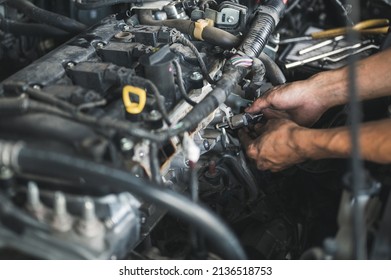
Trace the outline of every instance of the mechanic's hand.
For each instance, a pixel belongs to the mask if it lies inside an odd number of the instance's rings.
[[[306,159],[298,144],[300,140],[296,132],[308,129],[299,126],[295,123],[286,119],[274,119],[269,121],[264,125],[255,127],[256,132],[259,136],[255,139],[251,138],[248,128],[239,130],[239,137],[246,150],[248,157],[255,160],[257,165],[257,168],[263,170],[270,170],[274,172],[282,170],[292,165],[302,162]]]
[[[269,91],[263,96],[254,101],[252,105],[246,109],[246,112],[251,113],[257,113],[262,112],[268,118],[288,118],[300,125],[309,127],[317,121],[328,108],[324,101],[320,97],[316,95],[318,85],[312,79],[300,81],[276,87]]]

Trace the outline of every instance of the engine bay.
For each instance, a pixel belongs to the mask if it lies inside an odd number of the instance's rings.
[[[349,165],[346,159],[331,159],[305,162],[280,172],[260,171],[248,157],[238,137],[238,129],[267,121],[262,114],[249,114],[243,110],[256,99],[273,87],[307,78],[320,72],[345,66],[352,55],[361,60],[391,45],[388,31],[362,36],[359,42],[352,43],[344,36],[334,36],[329,41],[298,39],[319,32],[345,25],[353,8],[344,1],[308,0],[217,1],[213,0],[153,1],[149,0],[98,0],[46,1],[8,0],[0,3],[0,259],[298,259],[302,258],[333,259],[353,259],[354,233],[350,220],[352,214],[347,179]],[[371,190],[365,201],[368,249],[372,258],[380,258],[377,249],[377,237],[388,200],[389,166],[365,162]],[[361,21],[377,19],[388,26],[391,13],[391,2],[386,0],[362,1],[355,3],[361,10]],[[389,98],[363,102],[363,120],[374,120],[391,116]],[[345,105],[329,110],[314,126],[319,129],[350,124]]]

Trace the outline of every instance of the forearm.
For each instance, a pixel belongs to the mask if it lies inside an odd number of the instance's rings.
[[[356,74],[356,79],[359,97],[362,100],[366,100],[391,95],[391,48],[361,61],[357,63]],[[340,69],[321,73],[309,79],[310,84],[315,88],[317,88],[316,95],[323,99],[330,107],[347,103],[349,99],[349,81],[348,66]]]
[[[340,128],[328,129],[321,129],[317,130],[313,129],[306,129],[298,130],[294,138],[299,150],[301,150],[304,156],[309,159],[336,158],[345,158],[351,156],[351,142],[349,129],[345,126]],[[367,160],[379,163],[391,163],[391,120],[387,119],[363,124],[360,129],[360,136],[359,140],[360,144],[361,156],[366,160]]]

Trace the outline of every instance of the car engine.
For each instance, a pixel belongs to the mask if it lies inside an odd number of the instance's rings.
[[[352,9],[361,7],[362,19],[390,19],[391,2],[386,0],[356,1],[356,8],[343,1],[309,0],[234,0],[230,1],[210,0],[84,0],[52,1],[2,0],[0,7],[0,259],[293,259],[308,258],[352,259],[354,251],[354,231],[350,221],[352,213],[347,160],[335,159],[306,162],[280,172],[259,171],[247,156],[238,138],[238,129],[267,121],[262,116],[245,113],[245,108],[272,87],[307,78],[317,73],[347,65],[350,58],[366,58],[391,44],[388,32],[365,36],[353,44],[346,38],[335,38],[330,45],[299,55],[304,49],[313,47],[314,42],[289,40],[314,32],[346,25]],[[389,242],[385,249],[378,237],[384,226],[382,218],[386,212],[390,171],[389,166],[364,163],[368,174],[368,191],[365,195],[365,215],[369,253],[372,258],[391,258]],[[318,129],[350,124],[345,105],[328,111],[315,125]],[[390,116],[389,98],[363,103],[363,119],[372,120]]]

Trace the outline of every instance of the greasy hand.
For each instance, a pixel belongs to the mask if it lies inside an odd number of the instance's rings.
[[[250,137],[248,129],[243,129],[239,131],[239,137],[246,150],[248,157],[255,160],[257,165],[257,168],[263,170],[270,170],[274,172],[279,171],[293,165],[301,162],[306,159],[297,142],[295,133],[300,130],[305,130],[306,128],[301,127],[289,120],[285,119],[273,119],[275,120],[270,120],[264,125],[256,128],[256,132],[260,135],[255,139]]]
[[[288,118],[300,125],[309,127],[315,123],[327,109],[326,104],[316,95],[317,85],[310,79],[305,81],[300,81],[276,87],[269,91],[263,96],[257,99],[250,107],[246,109],[246,112],[253,113],[257,113],[262,112],[268,118]]]

